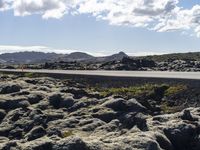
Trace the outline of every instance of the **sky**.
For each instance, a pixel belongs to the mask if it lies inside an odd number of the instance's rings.
[[[104,55],[111,54],[123,51],[131,55],[144,55],[159,54],[179,52],[200,51],[200,0],[0,0],[0,53],[14,52],[19,51],[38,51],[47,52],[68,53],[76,51],[86,52],[95,55]]]

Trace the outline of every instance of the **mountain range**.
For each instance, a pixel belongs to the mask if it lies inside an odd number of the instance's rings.
[[[74,62],[93,63],[102,63],[114,61],[119,61],[123,59],[125,57],[131,57],[124,53],[125,52],[120,52],[112,55],[101,57],[96,57],[86,53],[80,52],[75,52],[68,54],[47,53],[41,52],[34,52],[36,51],[28,52],[26,51],[24,52],[8,53],[0,54],[0,64],[32,64],[50,62]],[[152,60],[156,62],[171,62],[175,60],[183,60],[188,61],[186,60],[196,61],[200,61],[200,52],[190,52],[186,53],[176,53],[160,55],[145,56],[139,57],[137,58]]]
[[[0,63],[15,64],[19,64],[23,63],[27,64],[34,63],[55,62],[61,61],[68,62],[75,62],[73,61],[82,62],[104,62],[116,60],[120,60],[125,57],[128,57],[128,55],[123,52],[119,52],[119,53],[108,56],[102,57],[97,57],[90,55],[86,53],[80,52],[75,52],[68,54],[47,53],[41,52],[37,52],[31,51],[33,52],[23,52],[9,53],[5,53],[0,55]]]

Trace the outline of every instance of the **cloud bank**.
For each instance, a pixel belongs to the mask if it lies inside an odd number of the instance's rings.
[[[99,20],[106,20],[111,25],[124,26],[141,27],[160,32],[174,31],[178,30],[183,31],[193,31],[200,38],[200,5],[195,5],[189,9],[179,6],[179,2],[182,0],[0,0],[0,11],[6,11],[10,9],[14,11],[14,16],[26,16],[34,14],[38,14],[42,16],[43,19],[47,19],[52,18],[59,19],[68,14],[72,15],[87,14],[91,15]]]
[[[28,51],[43,52],[49,52],[64,53],[62,54],[74,52],[74,50],[61,49],[57,49],[49,47],[43,46],[26,46],[12,45],[14,46],[6,45],[0,45],[0,54],[5,53],[10,53],[19,52]]]
[[[108,53],[105,51],[100,51],[96,52],[90,51],[81,50],[69,49],[60,49],[44,46],[27,46],[15,45],[9,46],[11,45],[0,45],[0,54],[7,53],[23,52],[27,51],[25,52],[32,52],[30,51],[39,52],[52,53],[63,54],[67,54],[75,52],[82,52],[90,54],[94,56],[103,56],[110,55],[110,53]]]

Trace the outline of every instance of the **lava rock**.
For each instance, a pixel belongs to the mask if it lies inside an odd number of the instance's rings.
[[[128,107],[126,102],[127,101],[121,98],[117,98],[119,99],[112,99],[107,101],[102,105],[108,108],[110,108],[114,110],[115,111],[125,111],[129,108]]]
[[[148,110],[146,108],[135,99],[131,99],[127,101],[127,111],[138,112],[145,112]]]
[[[190,149],[192,146],[192,142],[195,141],[195,137],[197,136],[197,132],[196,128],[192,125],[188,124],[180,124],[175,127],[171,127],[164,129],[164,132],[166,136],[171,142],[175,150],[176,149],[181,149],[179,150],[186,149]]]
[[[6,114],[5,110],[0,109],[0,122],[6,115]]]
[[[40,102],[43,98],[43,96],[38,94],[31,94],[27,96],[29,98],[27,99],[30,104],[35,104]]]
[[[190,111],[186,109],[187,110],[184,110],[180,117],[181,119],[191,121],[198,121],[198,118],[194,118],[190,112]]]
[[[26,136],[28,141],[34,140],[43,136],[47,133],[46,132],[44,128],[40,126],[33,128]]]
[[[8,94],[18,92],[20,91],[22,87],[18,85],[12,84],[14,85],[7,84],[5,85],[0,85],[0,94]]]
[[[64,140],[58,141],[53,147],[53,149],[58,150],[90,150],[86,143],[81,139],[77,137],[72,137],[74,138],[69,138]]]
[[[133,128],[132,127],[136,125],[141,131],[147,131],[148,129],[146,121],[146,116],[144,114],[140,113],[127,113],[129,114],[125,114],[121,116],[120,117],[119,119],[123,126],[129,129]]]
[[[49,101],[50,105],[51,105],[55,108],[59,108],[60,104],[63,99],[61,94],[54,94],[49,97]]]
[[[30,104],[26,99],[22,98],[16,98],[18,99],[6,100],[1,100],[0,103],[0,109],[8,110],[12,110],[17,108],[21,108],[19,107],[24,108],[25,108],[29,106]]]

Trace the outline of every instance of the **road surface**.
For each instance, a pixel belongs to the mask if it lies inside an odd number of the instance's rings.
[[[94,76],[98,76],[117,77],[132,77],[151,78],[164,78],[181,79],[193,79],[200,80],[200,72],[174,72],[148,71],[113,71],[93,70],[95,71],[87,70],[48,70],[30,70],[26,69],[22,72],[33,73],[43,73],[52,74],[71,75],[75,75]],[[0,72],[21,72],[23,71],[22,70],[4,69],[0,69]]]

